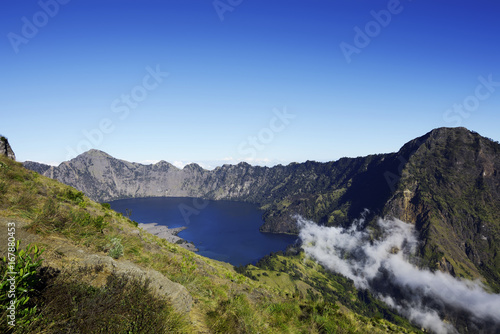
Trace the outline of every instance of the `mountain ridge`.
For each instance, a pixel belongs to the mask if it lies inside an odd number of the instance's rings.
[[[11,279],[14,274],[17,281],[25,284],[16,289],[16,297],[25,302],[16,304],[16,327],[10,326],[7,321],[11,285],[2,285],[0,313],[4,319],[0,324],[0,332],[5,333],[106,332],[163,333],[315,333],[326,331],[338,331],[382,333],[423,333],[417,327],[382,303],[374,299],[369,292],[356,290],[353,283],[339,275],[329,274],[311,259],[306,259],[303,253],[286,259],[287,266],[280,271],[259,269],[249,278],[236,271],[231,265],[201,256],[140,229],[137,223],[104,205],[94,202],[75,189],[25,168],[19,163],[0,155],[0,224],[6,228],[15,225],[15,238],[23,243],[22,249],[15,246],[14,254],[21,269],[18,273],[13,273],[6,259],[12,251],[6,243],[0,243],[0,276]],[[307,276],[307,283],[295,279],[296,275]],[[321,298],[324,291],[334,292],[327,298]],[[43,251],[43,259],[33,263]],[[29,289],[24,289],[27,276]]]
[[[491,292],[500,292],[500,177],[500,143],[463,128],[439,128],[406,143],[398,152],[354,158],[343,158],[336,161],[321,163],[310,161],[275,167],[255,167],[248,164],[224,165],[211,172],[193,164],[180,169],[164,161],[147,166],[114,158],[104,152],[95,150],[51,169],[52,174],[75,180],[98,195],[104,196],[110,188],[115,196],[126,194],[125,190],[138,194],[157,189],[171,191],[170,195],[182,193],[192,194],[203,193],[205,198],[241,200],[260,204],[266,222],[260,229],[267,232],[297,233],[296,214],[323,225],[343,228],[336,230],[353,231],[353,226],[367,238],[364,242],[378,244],[386,232],[377,222],[386,218],[397,218],[413,225],[412,229],[417,237],[416,252],[412,252],[411,263],[417,268],[441,271],[460,278],[481,280]],[[238,271],[255,280],[264,280],[272,285],[293,282],[284,292],[293,296],[302,295],[314,300],[326,290],[331,299],[369,316],[382,312],[385,319],[396,320],[382,305],[374,307],[374,302],[367,291],[353,291],[363,303],[350,302],[350,283],[339,276],[321,277],[325,271],[309,261],[306,265],[304,254],[293,247],[285,255],[275,254],[263,260],[257,267],[250,265]],[[49,195],[55,200],[75,204],[73,210],[84,210],[87,206],[106,210],[110,206],[89,203],[80,192],[73,189],[50,191],[43,188],[32,188],[34,184],[50,184],[48,179],[20,168],[20,164],[1,157],[6,168],[0,169],[3,174],[3,200],[7,210],[28,210],[28,217],[43,217],[39,213],[50,209],[50,199],[33,209],[33,197]],[[498,319],[489,318],[484,322],[465,317],[451,305],[437,308],[441,320],[452,323],[459,332],[467,333],[473,328],[496,333]],[[59,217],[35,220],[56,226],[78,226],[70,221],[85,217],[61,212]],[[93,222],[100,238],[105,237],[98,219]],[[390,253],[404,252],[404,243],[397,249],[391,249]],[[76,239],[89,234],[73,231]],[[234,274],[226,273],[226,277],[234,279]],[[114,217],[104,214],[103,219]],[[196,295],[198,289],[190,289]],[[23,187],[24,192],[15,191]]]
[[[195,165],[189,165],[180,169],[166,162],[149,165],[143,165],[113,158],[96,150],[79,156],[56,167],[50,167],[43,174],[79,189],[93,199],[100,201],[133,197],[154,197],[159,196],[198,197],[215,200],[240,200],[258,204],[263,210],[264,225],[260,228],[262,232],[298,234],[298,228],[294,218],[297,214],[323,225],[336,226],[348,226],[363,213],[367,212],[365,219],[369,226],[379,217],[389,216],[414,224],[420,234],[422,266],[469,278],[484,278],[493,289],[500,292],[500,250],[497,245],[500,240],[500,159],[500,144],[464,128],[438,128],[404,144],[398,152],[320,162],[309,161],[271,167],[252,166],[246,163],[220,166],[210,171]],[[25,165],[33,169],[32,162]]]
[[[486,276],[498,292],[500,279],[499,271],[500,265],[498,242],[500,230],[500,179],[497,174],[500,169],[500,144],[471,131],[462,128],[454,131],[446,130],[431,133],[429,139],[424,142],[404,166],[397,188],[383,210],[386,215],[395,216],[415,224],[423,241],[421,252],[429,267],[439,269],[458,276]]]

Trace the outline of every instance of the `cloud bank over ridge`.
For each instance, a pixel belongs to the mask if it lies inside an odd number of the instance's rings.
[[[304,252],[328,269],[339,273],[353,280],[357,288],[370,290],[376,296],[415,323],[436,333],[454,333],[458,331],[447,321],[451,319],[467,319],[468,325],[483,333],[500,330],[500,295],[490,294],[483,289],[479,282],[460,280],[440,271],[433,272],[417,267],[418,259],[415,254],[418,243],[418,237],[413,225],[397,220],[377,220],[378,227],[382,232],[382,238],[376,239],[368,229],[362,229],[365,223],[363,218],[355,221],[350,228],[320,226],[301,217],[297,217]]]

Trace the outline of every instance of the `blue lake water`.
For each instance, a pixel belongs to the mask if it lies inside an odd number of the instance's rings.
[[[143,198],[119,200],[110,202],[111,208],[126,215],[126,209],[131,210],[131,219],[140,223],[156,223],[172,228],[186,226],[187,228],[179,233],[178,236],[194,244],[199,250],[198,254],[214,259],[231,263],[236,266],[254,263],[259,259],[270,253],[285,249],[290,244],[294,243],[297,237],[286,235],[261,233],[258,228],[263,224],[262,213],[257,206],[249,203],[229,201],[209,201],[192,198],[173,198]]]

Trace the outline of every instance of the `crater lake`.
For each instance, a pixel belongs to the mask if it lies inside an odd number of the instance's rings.
[[[263,233],[258,230],[263,223],[261,210],[255,205],[250,203],[230,201],[212,201],[194,198],[162,197],[155,198],[139,198],[110,201],[111,208],[125,215],[130,215],[130,219],[140,223],[155,223],[173,228],[186,226],[186,229],[178,233],[178,236],[193,244],[199,249],[198,254],[217,260],[227,262],[237,266],[253,263],[272,252],[284,251],[288,245],[292,244],[297,240],[297,236]]]

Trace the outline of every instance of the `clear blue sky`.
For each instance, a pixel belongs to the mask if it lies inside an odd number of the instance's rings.
[[[49,163],[60,163],[90,148],[100,149],[118,158],[140,162],[163,160],[177,163],[198,162],[207,167],[245,160],[255,164],[312,160],[327,161],[344,157],[396,151],[406,142],[437,127],[463,126],[500,141],[500,3],[492,0],[449,1],[257,0],[165,0],[161,1],[61,0],[21,1],[2,1],[0,13],[0,133],[8,137],[20,161],[31,160]]]

